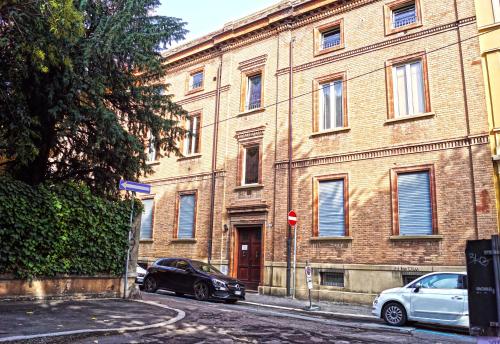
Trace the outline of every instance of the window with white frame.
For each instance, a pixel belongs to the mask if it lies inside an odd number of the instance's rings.
[[[262,97],[262,74],[259,73],[248,77],[247,80],[247,86],[245,104],[245,110],[247,111],[260,108],[262,106],[261,101],[262,103],[261,95]]]
[[[401,117],[424,113],[425,111],[424,79],[422,61],[418,60],[412,62],[394,65],[392,69],[393,85],[394,117]]]
[[[157,148],[154,136],[151,134],[150,133],[149,140],[147,151],[147,160],[148,162],[152,162],[156,161],[158,157],[157,152]]]
[[[431,185],[430,171],[416,171],[414,172],[397,173],[397,196],[399,235],[429,235],[433,234],[433,223]]]
[[[495,22],[500,22],[500,0],[492,0],[493,9],[494,19]]]
[[[154,199],[146,199],[142,201],[144,207],[141,218],[140,235],[140,239],[146,239],[144,240],[152,239],[153,229],[153,215]]]
[[[392,10],[392,25],[393,29],[397,29],[417,22],[417,18],[416,7],[414,2],[413,2]]]
[[[186,127],[187,133],[184,141],[183,154],[187,156],[200,153],[200,131],[201,127],[200,124],[200,120],[201,116],[198,114],[196,115],[191,115],[189,119],[186,122]]]
[[[178,225],[177,238],[183,239],[187,239],[194,238],[195,227],[196,199],[196,193],[181,193],[179,194]]]
[[[326,49],[338,46],[341,44],[341,31],[340,26],[337,26],[324,32],[321,32],[321,49]]]
[[[255,184],[259,183],[260,165],[260,144],[248,146],[243,148],[242,165],[242,178],[241,183],[242,185]]]
[[[317,206],[318,210],[318,222],[317,235],[320,237],[340,237],[346,235],[346,227],[345,187],[346,179],[336,179],[334,180],[322,180],[318,181],[318,202]]]
[[[328,130],[336,128],[341,128],[345,126],[344,119],[343,90],[343,80],[336,80],[334,81],[320,84],[320,95],[319,128],[320,131]]]
[[[204,75],[203,71],[199,71],[190,75],[190,79],[189,88],[191,90],[202,88],[203,84]]]

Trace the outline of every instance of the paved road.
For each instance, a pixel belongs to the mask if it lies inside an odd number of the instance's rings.
[[[247,343],[333,343],[339,344],[392,343],[441,343],[445,344],[474,343],[473,338],[448,332],[440,333],[412,328],[395,329],[381,324],[329,319],[320,317],[312,317],[306,314],[295,313],[241,304],[231,305],[214,302],[199,302],[187,297],[177,297],[167,293],[160,294],[143,294],[143,299],[162,303],[174,308],[180,309],[186,312],[186,317],[178,323],[159,329],[117,335],[81,337],[71,339],[71,344],[92,343],[106,344],[113,343]],[[69,338],[46,341],[39,341],[36,343],[67,343]]]

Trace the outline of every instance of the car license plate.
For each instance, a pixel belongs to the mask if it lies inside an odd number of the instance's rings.
[[[237,295],[241,295],[241,291],[235,291],[234,294]]]

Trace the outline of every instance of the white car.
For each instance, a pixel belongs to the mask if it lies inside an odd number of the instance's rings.
[[[145,276],[147,272],[145,269],[138,265],[137,264],[136,271],[136,281],[135,279],[136,284],[141,285],[143,284],[143,281]]]
[[[468,295],[467,290],[467,273],[438,272],[425,275],[413,281],[404,287],[388,289],[382,292],[373,302],[372,314],[376,316],[384,319],[387,324],[394,326],[402,326],[408,321],[437,324],[450,326],[469,327]]]

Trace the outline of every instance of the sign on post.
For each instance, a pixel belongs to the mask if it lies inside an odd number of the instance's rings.
[[[307,286],[309,290],[313,289],[312,276],[312,268],[310,266],[306,266],[305,269],[306,278]]]
[[[294,210],[291,210],[288,214],[288,222],[290,226],[294,226],[297,222],[297,216]]]
[[[135,182],[123,180],[120,180],[119,187],[120,191],[121,190],[136,192],[141,193],[145,193],[149,194],[151,190],[151,185],[147,184],[143,184]]]
[[[124,283],[124,293],[123,297],[127,299],[128,293],[127,295],[128,287],[128,268],[130,257],[130,253],[132,234],[133,219],[134,203],[135,194],[134,195],[131,200],[130,226],[128,236],[128,244],[126,260],[125,266]],[[151,185],[147,184],[143,184],[135,182],[123,180],[120,180],[119,185],[119,190],[131,191],[134,193],[144,193],[150,194],[151,189]]]

